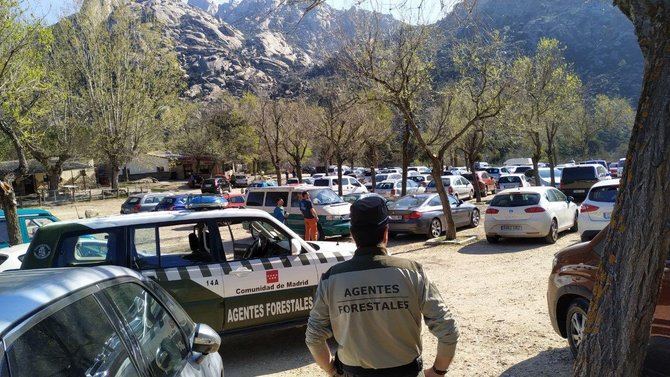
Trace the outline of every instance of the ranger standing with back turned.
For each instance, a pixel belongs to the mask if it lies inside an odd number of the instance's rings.
[[[386,205],[380,197],[369,197],[356,201],[351,208],[351,233],[358,247],[352,259],[334,266],[322,276],[308,323],[306,334],[306,342],[317,364],[329,375],[391,377],[439,376],[445,374],[455,353],[458,336],[458,330],[436,287],[428,281],[420,263],[387,255],[386,246],[388,239],[388,218]],[[438,338],[437,355],[433,365],[424,371],[421,356],[421,317],[432,333]],[[333,336],[339,345],[336,355],[332,357],[325,340]]]

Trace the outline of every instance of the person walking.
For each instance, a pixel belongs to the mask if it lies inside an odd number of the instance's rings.
[[[335,265],[322,275],[308,322],[306,333],[306,343],[316,363],[330,376],[412,377],[421,376],[432,377],[445,375],[455,353],[458,336],[457,325],[443,301],[437,289],[428,279],[421,265],[416,262],[388,255],[386,248],[388,237],[388,212],[384,200],[376,196],[357,200],[351,207],[351,234],[358,247],[352,259]],[[422,360],[421,317],[438,341],[436,358],[431,367],[424,370]],[[334,359],[325,340],[333,336],[339,345]]]
[[[284,205],[284,201],[282,198],[278,199],[277,204],[273,212],[273,216],[279,221],[282,223],[286,223],[286,211],[283,207]]]
[[[305,233],[304,240],[309,241],[318,241],[318,216],[315,210],[311,201],[309,193],[306,191],[302,193],[302,199],[299,205],[300,210],[304,218],[305,229]]]

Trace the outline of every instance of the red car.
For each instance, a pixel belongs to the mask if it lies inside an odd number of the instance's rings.
[[[493,194],[496,189],[496,182],[494,178],[489,175],[486,171],[476,171],[473,177],[473,173],[466,173],[460,174],[464,177],[475,187],[474,177],[475,175],[479,182],[480,192],[481,190],[481,196],[487,196],[489,192]]]
[[[227,208],[245,208],[246,204],[245,195],[241,194],[227,194],[229,195],[224,195],[225,199],[229,200],[228,201],[228,205]]]

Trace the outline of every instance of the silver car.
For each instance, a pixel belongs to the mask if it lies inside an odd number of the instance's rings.
[[[429,238],[434,238],[439,236],[444,232],[446,221],[442,207],[440,198],[438,194],[421,194],[405,196],[393,203],[388,203],[389,215],[389,232],[394,235],[400,233],[425,234]],[[456,199],[452,196],[449,196],[453,219],[457,227],[462,227],[466,226],[477,227],[480,221],[480,213],[476,206]]]
[[[127,214],[143,212],[148,212],[153,211],[160,201],[166,196],[170,195],[170,193],[147,193],[145,194],[141,194],[133,195],[129,196],[127,200],[121,205],[121,214]]]
[[[402,189],[402,180],[387,180],[376,184],[374,192],[385,198],[392,200],[395,200],[401,197]],[[416,194],[423,193],[425,189],[415,182],[411,180],[407,180],[406,193],[409,194]]]
[[[142,277],[139,273],[121,267],[105,266],[104,267],[47,269],[30,271],[10,271],[0,274],[0,322],[0,356],[4,352],[3,358],[9,361],[0,371],[0,376],[25,375],[26,371],[35,376],[61,375],[82,376],[132,376],[155,375],[220,377],[223,372],[222,358],[217,352],[221,341],[219,335],[207,325],[195,324],[179,305],[157,284]]]
[[[449,195],[453,195],[457,199],[472,199],[474,196],[474,187],[466,178],[459,175],[446,175],[441,177],[442,178],[442,182]],[[430,193],[436,193],[437,191],[435,181],[433,180],[428,183],[425,192]]]

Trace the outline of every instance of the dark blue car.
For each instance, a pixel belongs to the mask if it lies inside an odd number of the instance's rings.
[[[163,198],[158,204],[153,211],[174,211],[183,210],[187,209],[189,195],[170,195]]]
[[[197,211],[200,210],[223,209],[228,206],[228,201],[224,197],[216,195],[208,195],[204,194],[202,195],[194,195],[190,196],[187,206],[188,209]]]

